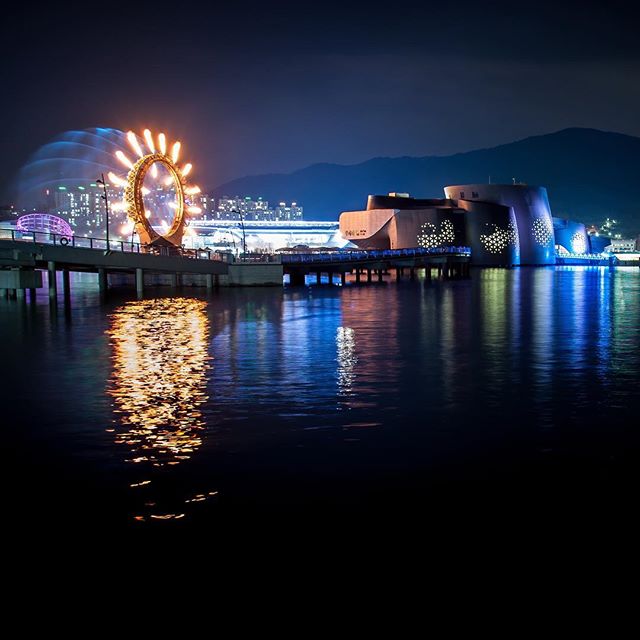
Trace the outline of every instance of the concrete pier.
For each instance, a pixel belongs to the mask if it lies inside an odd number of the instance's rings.
[[[345,286],[348,274],[353,274],[353,282],[357,284],[374,282],[383,283],[385,275],[393,275],[394,269],[396,282],[401,282],[405,273],[408,279],[415,281],[418,277],[417,269],[425,269],[425,279],[430,280],[435,277],[461,277],[468,267],[469,257],[469,249],[452,247],[436,252],[431,252],[423,249],[407,250],[363,251],[356,254],[349,252],[333,252],[328,255],[312,253],[288,256],[282,255],[282,263],[284,267],[284,273],[289,275],[290,285],[297,285],[307,275],[315,274],[314,283],[318,282],[317,274],[319,270],[329,275],[330,283],[334,282],[333,275],[340,275],[341,284]],[[432,269],[438,269],[434,274]]]
[[[35,287],[42,287],[42,276],[41,272],[33,269],[13,268],[0,270],[0,295],[10,299],[24,299],[26,295],[26,290],[35,291]]]
[[[401,280],[406,268],[412,279],[416,277],[415,269],[428,269],[426,280],[435,277],[432,268],[442,277],[463,277],[469,273],[468,264],[471,254],[468,248],[451,248],[436,252],[430,252],[419,248],[408,250],[356,251],[258,256],[236,261],[231,254],[216,255],[187,252],[183,255],[160,255],[153,251],[132,252],[121,250],[104,251],[92,245],[94,239],[85,238],[89,246],[58,244],[37,244],[35,253],[33,243],[12,236],[11,240],[0,239],[0,287],[8,297],[14,298],[16,289],[36,288],[41,286],[42,271],[47,270],[49,277],[48,293],[52,301],[57,300],[56,274],[59,269],[62,273],[65,301],[70,295],[70,272],[97,273],[100,293],[106,295],[110,277],[130,286],[132,274],[138,294],[145,293],[145,271],[147,275],[147,286],[170,284],[180,288],[183,275],[187,278],[187,284],[212,288],[219,286],[282,286],[283,275],[288,275],[291,285],[303,285],[307,276],[315,283],[321,284],[323,274],[327,273],[331,284],[339,284],[334,277],[339,275],[341,285],[347,284],[347,274],[355,274],[353,279],[358,285],[363,282],[366,273],[366,283],[380,282],[395,269],[397,279]],[[35,282],[33,274],[40,278],[39,284]],[[15,277],[22,278],[18,284],[14,281]]]

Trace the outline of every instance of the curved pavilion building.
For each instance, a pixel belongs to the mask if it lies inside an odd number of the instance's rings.
[[[345,212],[340,215],[340,229],[342,236],[360,247],[370,249],[395,249],[411,247],[435,247],[465,244],[464,211],[448,200],[436,199],[414,199],[405,194],[394,194],[386,196],[374,195],[369,196],[366,210]]]
[[[388,248],[433,247],[466,245],[472,248],[472,262],[477,265],[498,266],[529,265],[555,265],[555,249],[554,228],[546,188],[520,184],[506,185],[480,184],[445,186],[445,199],[414,199],[405,194],[392,193],[387,196],[369,196],[366,210],[343,212],[340,216],[340,230],[344,238],[363,248]]]

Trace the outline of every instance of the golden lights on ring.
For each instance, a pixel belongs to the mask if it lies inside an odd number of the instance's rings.
[[[480,234],[480,240],[489,253],[498,254],[502,253],[508,246],[517,247],[519,243],[519,238],[517,228],[512,220],[510,221],[506,229],[501,228],[496,224],[485,223],[487,227],[493,227],[492,232],[488,234]]]
[[[158,164],[170,173],[167,177],[163,174],[159,188],[175,186],[175,199],[166,203],[172,210],[173,224],[164,220],[160,223],[162,234],[167,240],[179,245],[182,238],[185,214],[198,216],[203,210],[192,201],[192,197],[200,193],[200,187],[187,184],[187,177],[192,170],[192,164],[187,162],[181,168],[178,164],[182,147],[181,142],[177,141],[170,143],[163,131],[154,136],[149,129],[144,129],[141,139],[132,131],[128,131],[126,136],[130,149],[136,156],[133,160],[121,150],[116,151],[116,156],[121,164],[129,170],[126,179],[111,172],[107,175],[112,184],[125,190],[125,201],[113,203],[111,208],[115,211],[125,211],[132,222],[136,231],[140,234],[141,242],[148,243],[154,242],[159,236],[158,232],[151,227],[147,207],[141,198],[151,193],[149,187],[155,191],[156,187],[151,184],[147,188],[142,183],[148,173],[154,180],[159,180]]]
[[[130,130],[127,134],[127,139],[130,145],[139,157],[142,157],[146,154],[144,154],[135,134]]]
[[[133,131],[128,131],[126,135],[129,145],[138,158],[142,158],[149,153],[153,154],[158,152],[170,159],[172,163],[177,165],[181,147],[181,142],[177,141],[173,144],[170,156],[167,153],[167,143],[165,134],[161,132],[158,136],[158,142],[157,151],[151,131],[148,129],[144,129],[143,136],[149,152],[145,153],[139,142],[137,137]],[[133,163],[123,151],[118,150],[115,154],[119,161],[129,170],[133,169]],[[110,171],[108,175],[110,181],[116,186],[124,186],[127,181]],[[191,172],[193,165],[190,163],[186,163],[179,172],[184,179]],[[191,187],[191,189],[198,189],[192,193],[200,193],[199,187]]]
[[[426,248],[435,248],[453,244],[455,239],[455,232],[453,222],[446,219],[441,221],[439,231],[437,226],[431,222],[425,222],[421,227],[417,239],[419,246]]]

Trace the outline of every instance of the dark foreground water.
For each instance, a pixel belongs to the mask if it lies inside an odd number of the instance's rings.
[[[470,281],[426,284],[420,281],[374,285],[274,290],[222,290],[207,297],[160,288],[140,302],[123,290],[102,306],[88,276],[76,280],[71,308],[52,312],[45,295],[34,304],[0,300],[2,363],[3,510],[7,526],[55,530],[91,525],[126,530],[216,529],[251,521],[264,527],[301,517],[336,523],[356,517],[399,526],[419,522],[430,530],[449,517],[475,524],[486,518],[519,516],[550,524],[573,513],[598,519],[635,511],[639,487],[640,269],[543,268],[475,271]]]

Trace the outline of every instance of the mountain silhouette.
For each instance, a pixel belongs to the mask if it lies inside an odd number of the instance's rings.
[[[640,185],[640,138],[617,133],[581,128],[569,128],[554,133],[532,137],[499,146],[446,156],[376,158],[355,165],[318,164],[287,174],[269,174],[244,177],[221,185],[211,193],[215,198],[223,195],[260,196],[272,202],[281,200],[295,201],[303,205],[305,220],[336,220],[341,211],[363,209],[369,194],[384,194],[392,191],[405,192],[420,198],[443,197],[443,187],[448,184],[479,183],[511,183],[513,179],[528,184],[546,186],[554,215],[598,224],[606,217],[612,217],[620,221],[627,231],[637,231],[640,226],[640,208],[635,190]]]

